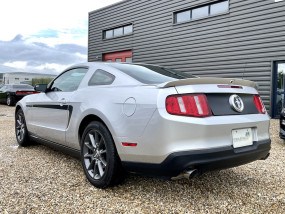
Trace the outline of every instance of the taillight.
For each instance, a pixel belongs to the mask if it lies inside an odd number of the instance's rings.
[[[185,116],[200,117],[207,117],[212,115],[207,99],[207,97],[203,94],[188,94],[186,95],[174,95],[167,97],[166,102],[166,109],[169,114]]]
[[[258,113],[264,114],[266,113],[266,109],[259,95],[254,95],[253,100],[254,98],[254,102],[258,111],[260,112]]]
[[[41,92],[31,91],[17,91],[16,94],[19,95],[23,95],[26,94],[24,95],[35,94],[39,93]]]

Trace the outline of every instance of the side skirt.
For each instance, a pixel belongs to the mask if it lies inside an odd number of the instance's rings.
[[[49,147],[62,152],[78,159],[80,159],[80,150],[75,149],[59,144],[42,138],[34,134],[29,132],[29,135],[30,139],[38,143]]]

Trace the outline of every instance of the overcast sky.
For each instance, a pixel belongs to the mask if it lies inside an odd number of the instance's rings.
[[[88,12],[95,10],[120,1],[120,0],[52,0],[45,1],[35,0],[8,0],[2,2],[0,9],[0,72],[13,71],[24,71],[48,73],[58,73],[70,65],[87,61],[88,25]]]

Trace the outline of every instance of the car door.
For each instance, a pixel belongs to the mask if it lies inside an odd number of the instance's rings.
[[[54,80],[50,85],[46,92],[38,94],[34,99],[27,102],[28,109],[30,117],[30,121],[28,127],[29,131],[34,135],[53,142],[61,144],[65,144],[65,136],[66,130],[68,126],[72,108],[67,104],[74,91],[76,91],[83,78],[87,72],[89,68],[74,68],[63,73]]]

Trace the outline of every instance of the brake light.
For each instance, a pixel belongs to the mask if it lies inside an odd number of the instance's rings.
[[[189,94],[187,95],[174,95],[167,97],[166,102],[166,109],[169,114],[185,116],[200,117],[207,117],[212,115],[207,99],[207,97],[203,94]]]
[[[243,87],[242,86],[238,86],[226,85],[218,85],[218,88],[230,88],[239,89],[243,89]]]
[[[266,109],[259,95],[254,95],[253,100],[254,98],[254,102],[258,111],[260,112],[258,113],[264,114],[266,113]]]
[[[24,95],[35,94],[39,93],[41,92],[31,91],[17,91],[16,93],[17,95],[21,95],[26,94]]]

